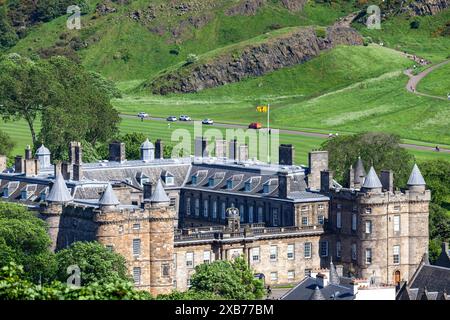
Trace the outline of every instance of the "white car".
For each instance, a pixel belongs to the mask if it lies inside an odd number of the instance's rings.
[[[180,121],[191,121],[191,118],[189,116],[185,115],[181,115],[179,118]]]
[[[148,114],[144,112],[140,112],[138,115],[139,118],[147,118],[150,116]]]
[[[173,122],[177,121],[177,117],[173,116],[168,116],[166,120],[172,122]]]
[[[209,119],[204,119],[202,122],[202,124],[211,125],[214,123],[213,120]]]

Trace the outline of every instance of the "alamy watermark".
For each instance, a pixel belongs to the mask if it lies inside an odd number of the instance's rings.
[[[68,18],[66,24],[67,28],[70,30],[75,30],[73,29],[80,30],[81,28],[81,9],[78,5],[72,5],[67,8],[67,14],[71,14]]]
[[[370,5],[367,9],[367,14],[369,14],[368,19],[367,17],[366,25],[368,29],[381,29],[381,9],[376,5]]]
[[[76,289],[81,287],[81,271],[78,265],[70,265],[67,269],[67,273],[69,276],[67,279],[67,285],[69,288],[73,288]]]

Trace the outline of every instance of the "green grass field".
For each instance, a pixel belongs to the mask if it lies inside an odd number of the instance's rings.
[[[446,97],[450,92],[450,64],[447,64],[432,72],[419,82],[417,89],[420,92],[426,93],[438,96]]]
[[[179,142],[171,142],[173,132],[178,129],[186,129],[194,140],[194,132],[192,123],[174,123],[168,128],[167,123],[162,121],[146,121],[142,122],[137,119],[130,119],[126,118],[121,120],[120,129],[121,133],[141,132],[147,135],[153,142],[157,139],[161,139],[166,143],[175,145]],[[321,144],[325,139],[314,137],[301,136],[285,134],[280,134],[280,143],[294,144],[295,148],[295,160],[297,164],[307,164],[307,155],[309,151],[319,148]],[[29,133],[27,125],[24,121],[17,121],[5,123],[0,121],[0,130],[7,132],[14,138],[16,145],[13,151],[13,155],[23,154],[26,145],[31,144],[31,137]],[[441,153],[430,151],[423,151],[408,149],[416,158],[419,161],[434,159],[450,160],[450,154]],[[226,139],[226,134],[225,129],[203,126],[204,130],[212,128],[221,132]],[[193,151],[193,139],[190,144]]]

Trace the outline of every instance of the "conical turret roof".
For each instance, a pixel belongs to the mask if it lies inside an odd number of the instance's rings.
[[[416,163],[414,166],[410,175],[407,185],[412,186],[422,185],[426,185],[426,183]]]
[[[363,162],[360,156],[358,159],[355,165],[354,178],[354,182],[357,183],[362,183],[361,178],[366,176],[366,173]]]
[[[119,205],[120,203],[115,194],[112,188],[111,184],[108,183],[108,185],[102,196],[99,201],[99,205],[104,206],[110,206]]]
[[[165,191],[162,184],[161,179],[159,179],[155,189],[151,196],[149,200],[151,202],[169,202],[170,200]]]
[[[319,286],[316,286],[315,290],[314,291],[311,295],[309,299],[310,300],[326,300],[326,299],[322,293],[319,288]]]
[[[329,282],[330,284],[339,285],[340,283],[340,278],[334,265],[331,259],[330,261],[330,278]]]
[[[364,183],[362,187],[367,189],[382,188],[382,185],[372,165],[364,181]]]
[[[58,172],[56,176],[52,187],[46,199],[49,202],[67,202],[73,200],[73,198],[70,193],[69,189],[67,187],[64,179],[61,173],[62,172]]]
[[[36,151],[36,156],[46,155],[50,155],[51,154],[48,148],[45,147],[43,143]]]

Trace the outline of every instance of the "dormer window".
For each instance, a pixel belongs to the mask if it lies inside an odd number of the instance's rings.
[[[193,185],[197,184],[197,176],[194,175],[191,177],[191,181]]]
[[[246,192],[250,192],[251,188],[251,184],[248,180],[246,183],[245,181],[245,190]]]
[[[21,193],[21,200],[26,200],[28,198],[28,194],[26,190],[22,190]]]
[[[43,190],[40,194],[40,200],[42,201],[46,201],[46,194]]]
[[[9,191],[8,187],[4,187],[3,190],[3,196],[4,198],[8,198],[9,196]]]
[[[165,177],[165,184],[168,185],[173,185],[174,183],[174,178],[172,177]]]
[[[142,186],[146,183],[150,182],[150,179],[148,178],[142,178],[140,184],[141,182],[141,186]]]
[[[164,170],[161,175],[162,178],[166,186],[174,185],[174,176],[169,172]]]
[[[233,189],[233,181],[232,180],[228,180],[227,183],[227,189]]]
[[[214,178],[210,177],[212,178],[209,178],[208,182],[208,186],[210,187],[214,187],[214,181],[215,183]]]
[[[263,193],[269,193],[269,185],[267,184],[266,183],[263,187]]]

